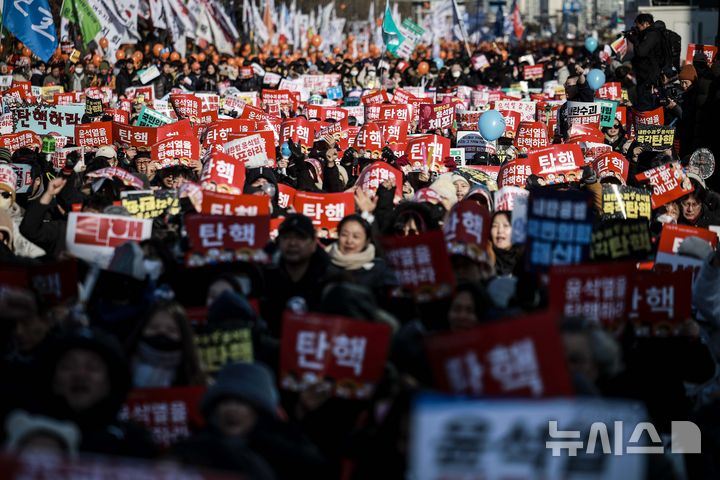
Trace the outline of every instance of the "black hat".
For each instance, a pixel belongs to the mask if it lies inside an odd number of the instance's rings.
[[[310,238],[314,238],[316,233],[311,219],[301,214],[289,214],[279,227],[278,232],[280,236],[292,231],[299,233]]]

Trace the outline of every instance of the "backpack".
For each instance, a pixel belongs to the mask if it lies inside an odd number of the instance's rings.
[[[680,68],[681,48],[681,37],[675,32],[666,28],[661,31],[662,38],[663,62],[661,62],[661,70],[672,67],[675,68],[676,72],[679,72]]]

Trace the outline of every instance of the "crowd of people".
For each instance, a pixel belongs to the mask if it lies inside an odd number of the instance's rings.
[[[182,465],[239,472],[252,479],[327,478],[402,478],[407,474],[413,397],[422,390],[447,390],[434,373],[425,346],[434,337],[465,331],[548,310],[551,294],[547,274],[531,267],[529,243],[516,240],[517,212],[493,194],[503,187],[503,165],[522,162],[538,148],[517,146],[518,130],[465,151],[461,163],[449,155],[416,168],[410,150],[387,141],[371,147],[368,115],[373,105],[392,105],[397,95],[434,96],[429,105],[455,104],[454,123],[425,129],[418,117],[405,118],[409,142],[417,133],[449,138],[451,148],[467,147],[460,137],[460,112],[491,110],[497,101],[512,100],[547,104],[531,121],[551,127],[547,146],[580,144],[587,164],[553,182],[539,172],[527,172],[519,186],[531,193],[550,191],[559,196],[590,192],[596,230],[603,223],[604,186],[631,186],[653,195],[653,209],[641,223],[650,235],[652,249],[639,257],[594,262],[653,261],[665,226],[720,227],[720,200],[712,155],[720,154],[715,116],[720,109],[720,66],[699,50],[687,64],[671,47],[664,24],[643,13],[625,38],[629,49],[624,58],[550,41],[516,45],[444,43],[442,59],[431,60],[431,49],[420,46],[408,59],[376,54],[293,52],[289,47],[252,54],[248,45],[236,45],[237,57],[199,49],[185,57],[151,41],[119,50],[115,59],[58,52],[48,64],[28,58],[20,47],[6,53],[0,74],[13,77],[6,90],[28,81],[32,88],[62,87],[61,93],[103,91],[103,112],[83,115],[80,125],[110,122],[136,124],[160,101],[199,93],[219,96],[210,122],[187,117],[200,146],[196,158],[157,159],[154,151],[120,138],[76,152],[77,137],[54,152],[67,151],[62,164],[54,163],[44,145],[0,148],[0,312],[2,328],[1,399],[5,450],[13,455],[39,448],[70,457],[88,453],[172,461]],[[555,314],[574,396],[639,400],[660,432],[669,433],[672,420],[695,420],[703,434],[702,455],[686,455],[679,469],[662,456],[648,458],[647,478],[703,478],[718,477],[718,330],[720,326],[720,257],[707,240],[691,233],[673,253],[697,259],[692,292],[692,312],[674,336],[641,336],[628,318],[617,319],[622,328],[609,329],[589,316]],[[332,378],[302,379],[299,389],[281,370],[288,315],[324,314],[386,327],[391,337],[379,378],[365,398],[345,398]],[[198,245],[192,245],[187,219],[204,211],[194,194],[224,192],[269,198],[271,237],[261,238],[264,261],[221,261],[209,254],[196,267],[185,264]],[[267,166],[246,166],[241,184],[211,185],[206,180],[223,148],[206,140],[208,131],[250,108],[280,125],[293,117],[318,126],[310,143],[277,131]],[[388,255],[388,239],[425,238],[432,232],[452,232],[451,214],[476,208],[486,213],[481,242],[441,252],[452,271],[452,288],[429,298],[418,294]],[[69,219],[73,212],[133,217],[123,199],[133,190],[176,193],[176,204],[152,217],[151,232],[139,242],[115,243],[109,263],[74,258],[68,240],[84,227]],[[202,425],[163,443],[131,415],[119,415],[132,391],[202,386],[197,415]],[[616,117],[578,142],[571,102],[593,102],[598,95],[589,78],[594,69],[602,71],[606,85],[619,84]],[[281,198],[288,189],[320,196],[350,192],[354,203],[328,228]],[[656,205],[657,191],[636,176],[678,161],[690,192]],[[652,149],[637,139],[643,112],[662,112],[661,127],[675,127],[674,143],[663,150]],[[274,90],[281,91],[309,76],[335,78],[334,88],[304,92],[308,99],[275,106],[262,101]],[[70,294],[51,302],[31,274],[56,265],[73,272]],[[242,346],[213,359],[202,350],[214,332],[249,332]],[[14,127],[1,136],[16,135],[17,110],[52,101],[28,90],[19,103],[2,101]],[[593,147],[627,161],[626,171],[606,175],[590,155]],[[384,166],[401,178],[380,178],[368,188],[363,172]],[[343,119],[318,118],[307,113],[315,106],[351,112]],[[525,67],[542,65],[541,74],[527,80]],[[246,106],[227,108],[230,97],[242,97]],[[172,114],[171,122],[183,120],[183,110],[177,107]],[[136,92],[152,85],[153,100]],[[365,100],[382,92],[377,104]],[[340,97],[328,93],[341,86]],[[355,113],[364,105],[364,119]]]

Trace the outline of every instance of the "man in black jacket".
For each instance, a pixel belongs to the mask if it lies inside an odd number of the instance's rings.
[[[635,107],[640,111],[652,110],[656,105],[652,93],[652,87],[658,83],[661,72],[665,62],[665,43],[664,38],[665,24],[661,22],[655,22],[651,14],[642,13],[637,16],[633,30],[625,37],[634,45],[634,56],[632,60],[633,69],[637,80],[637,103]]]

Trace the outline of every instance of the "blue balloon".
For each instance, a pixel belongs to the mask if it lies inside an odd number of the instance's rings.
[[[443,68],[445,64],[443,59],[439,57],[437,57],[433,60],[439,70]]]
[[[284,157],[288,157],[291,155],[291,151],[288,143],[287,142],[283,142],[283,143],[281,146],[281,155]]]
[[[598,42],[596,38],[592,37],[587,37],[585,41],[585,48],[591,53],[592,53],[596,50],[598,46]]]
[[[502,135],[506,126],[505,120],[501,113],[495,110],[490,110],[483,113],[479,120],[479,130],[483,138],[489,141],[494,141]]]
[[[601,70],[597,69],[591,69],[587,76],[587,81],[591,89],[596,90],[602,87],[605,83],[606,78],[604,74]]]

